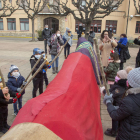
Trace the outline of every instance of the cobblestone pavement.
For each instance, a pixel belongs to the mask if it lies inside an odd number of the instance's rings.
[[[29,61],[31,55],[34,48],[39,48],[44,49],[44,42],[40,41],[36,42],[29,42],[30,39],[8,38],[0,38],[0,67],[3,73],[6,82],[7,80],[7,75],[9,71],[11,64],[17,65],[19,68],[21,74],[26,78],[29,73],[31,70],[30,64]],[[101,100],[101,117],[103,126],[103,130],[104,132],[107,128],[111,127],[111,120],[107,112],[106,106],[102,104],[102,98]],[[131,59],[126,62],[125,67],[128,65],[129,65],[134,67],[135,63],[135,58],[137,54],[138,50],[138,48],[130,48]],[[26,94],[24,94],[23,99],[23,105],[30,99],[32,98],[32,82],[31,82],[26,89]],[[15,118],[12,104],[8,105],[8,124],[11,125]],[[50,68],[47,72],[47,75],[50,83],[53,80],[56,75],[57,74],[52,74],[52,70]],[[59,58],[59,68],[60,70],[62,66],[64,61],[64,54],[62,53]],[[75,50],[76,45],[76,41],[74,41],[74,43],[71,48],[71,52],[74,52]],[[115,140],[115,138],[104,136],[104,140]],[[51,60],[51,56],[49,54],[48,56],[48,60]],[[44,84],[44,91],[45,89],[45,82]],[[2,133],[0,133],[0,136],[2,136]]]

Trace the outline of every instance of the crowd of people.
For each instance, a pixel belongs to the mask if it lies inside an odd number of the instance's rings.
[[[107,82],[110,87],[109,91],[111,95],[107,95],[105,87],[101,87],[100,90],[104,97],[104,103],[107,107],[107,109],[112,119],[112,128],[108,128],[105,132],[106,135],[115,137],[117,136],[116,140],[136,140],[140,139],[140,101],[139,103],[140,97],[140,77],[139,79],[140,71],[140,49],[136,58],[136,67],[135,69],[130,66],[125,69],[124,70],[123,65],[130,57],[128,46],[128,42],[127,37],[124,33],[120,35],[120,40],[118,41],[114,38],[112,33],[106,30],[104,30],[101,35],[101,37],[98,42],[101,55],[102,64],[104,69],[104,74],[105,72]],[[43,93],[43,79],[45,82],[47,88],[48,84],[48,80],[46,72],[48,68],[51,68],[50,64],[47,60],[47,44],[50,56],[51,55],[52,61],[59,52],[60,52],[61,46],[68,41],[64,49],[64,55],[66,60],[70,52],[70,47],[72,46],[72,42],[73,36],[69,28],[66,28],[66,31],[62,37],[60,30],[58,30],[53,35],[51,31],[46,24],[44,30],[43,29],[42,34],[44,41],[44,45],[45,49],[43,50],[36,48],[33,49],[33,54],[30,59],[31,70],[39,59],[40,59],[39,63],[36,66],[32,73],[34,74],[46,59],[46,63],[43,67],[33,79],[33,85],[32,98],[36,97],[37,91],[39,88],[39,94]],[[11,127],[7,124],[8,108],[8,104],[13,103],[14,113],[16,116],[22,107],[22,97],[25,92],[20,90],[22,90],[21,86],[25,86],[27,83],[24,78],[19,71],[18,67],[14,65],[11,65],[8,75],[7,87],[0,89],[0,132],[5,133]],[[52,65],[52,72],[54,74],[60,72],[58,71],[59,61],[59,56]],[[93,38],[96,36],[92,28],[88,34],[88,40],[93,47],[94,44]],[[140,40],[139,42],[140,36],[134,40],[134,44],[140,45]],[[2,81],[0,78],[0,84]],[[14,99],[10,99],[11,96]],[[23,92],[20,94],[18,93]]]

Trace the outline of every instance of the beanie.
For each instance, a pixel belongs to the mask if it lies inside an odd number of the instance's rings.
[[[126,70],[121,70],[117,72],[117,73],[121,79],[127,79],[127,74]]]
[[[15,70],[19,70],[17,66],[13,65],[11,65],[10,69],[10,73],[11,73]]]
[[[40,54],[41,54],[41,52],[39,48],[34,48],[33,51],[33,55]]]
[[[130,71],[127,78],[128,80],[129,85],[134,88],[140,87],[140,67],[138,68],[136,68]]]

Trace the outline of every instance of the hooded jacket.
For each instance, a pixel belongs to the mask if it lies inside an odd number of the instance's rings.
[[[110,62],[106,68],[104,68],[104,72],[106,73],[106,77],[108,81],[115,81],[115,76],[116,76],[120,66],[120,60],[116,61]]]
[[[128,95],[122,100],[119,106],[119,109],[116,110],[112,104],[110,103],[107,104],[107,109],[110,115],[113,120],[120,121],[120,126],[118,131],[118,135],[116,139],[117,140],[140,140],[140,88],[132,88],[127,91],[127,93]]]
[[[20,88],[23,83],[24,80],[25,82],[25,78],[24,77],[20,75],[17,79],[11,75],[10,71],[8,74],[8,80],[7,84],[8,88],[14,92],[17,92],[17,88]],[[24,90],[22,93],[22,96],[25,92]]]

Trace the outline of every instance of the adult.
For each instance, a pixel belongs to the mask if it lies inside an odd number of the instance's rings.
[[[120,40],[118,42],[118,46],[117,46],[119,54],[119,57],[121,61],[120,66],[120,70],[124,69],[123,68],[123,63],[125,63],[127,59],[126,55],[126,51],[128,51],[128,42],[126,34],[121,34],[120,36]]]
[[[99,44],[99,48],[101,52],[102,63],[103,67],[107,67],[108,65],[108,60],[110,55],[110,51],[117,46],[117,44],[114,39],[112,33],[108,32],[110,31],[104,30],[101,35],[101,37],[98,43]]]
[[[79,41],[79,37],[80,38],[83,31],[83,27],[81,23],[79,26],[79,30],[77,30],[78,38]]]
[[[47,43],[49,47],[50,43],[50,40],[52,33],[50,29],[49,30],[48,25],[45,25],[45,27],[43,31],[42,32],[42,36],[44,40],[45,52],[46,55],[47,53]]]
[[[50,52],[52,60],[55,58],[55,57],[60,51],[61,46],[64,44],[60,30],[57,30],[55,34],[51,37],[51,41]],[[53,62],[52,66],[52,73],[54,74],[59,72],[58,69],[58,63],[59,57],[57,57],[57,59],[55,61],[55,67]]]
[[[120,125],[119,124],[118,134],[116,138],[116,140],[139,140],[140,138],[140,78],[139,76],[140,72],[140,68],[136,68],[132,70],[129,73],[127,77],[128,81],[127,83],[128,89],[126,92],[125,96],[122,100],[117,110],[112,104],[113,100],[112,97],[112,93],[110,96],[106,95],[105,95],[104,99],[104,103],[107,105],[107,109],[110,115],[113,120],[119,121]]]
[[[86,33],[90,36],[88,36],[88,40],[92,45],[93,47],[94,42],[93,38],[95,38],[95,32],[93,31],[93,27],[92,29],[91,27],[90,32]]]
[[[63,36],[64,44],[69,38],[69,40],[64,49],[64,53],[65,59],[67,58],[70,52],[70,48],[72,45],[72,40],[73,36],[69,28],[66,28],[66,31]]]
[[[140,49],[139,49],[136,59],[136,68],[139,67],[140,67]],[[139,41],[140,37],[140,36],[137,38],[135,38],[134,42],[136,45],[140,45],[140,39]]]

